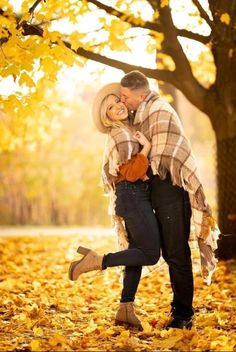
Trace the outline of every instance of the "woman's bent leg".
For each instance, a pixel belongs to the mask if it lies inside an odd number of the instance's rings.
[[[122,265],[127,266],[133,266],[154,265],[158,260],[160,256],[160,237],[158,224],[150,202],[148,185],[143,183],[137,185],[126,182],[117,189],[117,196],[116,213],[124,218],[125,223],[129,238],[129,242],[132,243],[132,248],[122,251],[105,255],[103,265],[104,263],[104,268],[109,267]]]

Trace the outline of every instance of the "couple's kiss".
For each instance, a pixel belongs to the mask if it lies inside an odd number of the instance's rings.
[[[140,71],[132,71],[123,77],[120,83],[112,83],[105,86],[97,93],[93,106],[93,116],[95,124],[99,131],[108,135],[102,171],[102,178],[105,190],[109,192],[113,206],[113,214],[122,250],[101,255],[92,250],[80,246],[77,251],[83,255],[82,259],[71,263],[69,270],[69,278],[76,281],[81,274],[94,270],[104,270],[109,267],[125,266],[120,304],[115,319],[115,324],[125,324],[142,330],[142,325],[134,310],[134,302],[143,267],[156,265],[161,253],[169,267],[170,280],[174,298],[171,303],[171,318],[166,327],[190,329],[192,325],[193,309],[193,278],[191,256],[188,240],[190,235],[190,220],[192,215],[201,253],[203,278],[208,284],[216,263],[214,252],[216,245],[215,229],[210,209],[206,201],[202,185],[198,177],[196,164],[189,142],[184,133],[179,117],[172,107],[155,92],[150,90],[147,78]]]

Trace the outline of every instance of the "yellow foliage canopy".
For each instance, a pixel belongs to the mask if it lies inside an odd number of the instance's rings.
[[[144,1],[138,2],[134,1],[124,2],[117,0],[114,10],[109,13],[101,10],[89,2],[85,1],[64,0],[40,2],[32,15],[29,10],[32,5],[32,0],[24,0],[17,15],[14,9],[7,0],[0,0],[0,7],[1,11],[0,18],[0,38],[1,42],[0,59],[0,76],[4,79],[11,78],[16,85],[15,93],[16,101],[12,104],[12,98],[7,94],[0,97],[0,109],[6,112],[13,121],[17,113],[18,119],[24,124],[24,120],[31,117],[31,112],[42,108],[42,99],[43,79],[55,84],[58,74],[62,68],[75,65],[83,67],[86,61],[75,53],[80,47],[96,53],[103,53],[104,48],[114,52],[123,51],[129,52],[132,40],[138,37],[145,37],[147,53],[157,54],[157,69],[174,70],[175,66],[170,56],[166,54],[161,54],[164,35],[160,30],[150,30],[146,29],[147,17],[144,10],[146,5],[149,13],[149,20],[158,24],[159,14],[157,10],[150,11],[150,5]],[[201,73],[197,68],[196,62],[192,63],[192,68],[197,77],[206,85],[211,84],[215,75],[213,61],[208,52],[207,59],[201,59]],[[226,12],[221,17],[221,21],[228,24],[230,20]],[[35,34],[25,32],[25,25],[37,30]],[[161,8],[169,6],[169,0],[161,0]],[[14,139],[14,135],[10,129],[6,134]],[[0,131],[6,130],[10,126],[1,126]],[[206,62],[206,70],[202,70],[202,62]],[[7,149],[0,145],[0,152]],[[24,143],[20,133],[16,137],[22,139],[21,143]],[[11,147],[17,144],[13,140]],[[51,120],[50,113],[46,119]],[[35,139],[39,136],[35,134]]]

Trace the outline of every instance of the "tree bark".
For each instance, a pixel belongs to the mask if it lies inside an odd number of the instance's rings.
[[[218,171],[218,193],[219,205],[218,207],[219,213],[218,217],[219,221],[219,226],[223,234],[220,239],[219,244],[218,256],[222,259],[236,258],[236,156],[236,137],[221,140],[217,139],[217,157],[218,163],[217,167]]]

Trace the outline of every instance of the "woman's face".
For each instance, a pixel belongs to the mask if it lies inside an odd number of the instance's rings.
[[[117,96],[113,95],[109,95],[108,99],[107,100],[107,108],[106,112],[108,117],[113,121],[121,121],[127,119],[128,115],[128,111],[126,107],[120,100]]]

